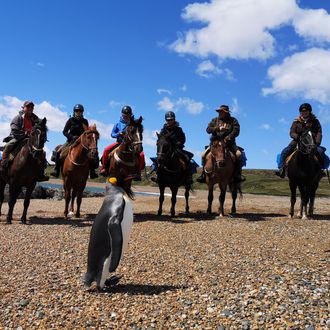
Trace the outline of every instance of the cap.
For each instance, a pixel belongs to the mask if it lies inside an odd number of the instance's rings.
[[[34,103],[32,101],[28,100],[24,102],[22,107],[25,108],[23,107],[32,106],[30,105],[34,106]]]
[[[222,111],[228,113],[231,111],[229,111],[229,107],[226,105],[220,105],[218,109],[215,110],[218,112]]]

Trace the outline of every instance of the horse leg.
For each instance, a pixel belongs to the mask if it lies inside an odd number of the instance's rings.
[[[313,217],[314,213],[314,208],[315,196],[317,188],[317,186],[311,189],[310,196],[309,204],[308,215],[309,217]]]
[[[219,201],[219,208],[218,213],[219,211],[219,217],[223,217],[224,215],[224,206],[226,191],[226,184],[225,186],[221,186],[219,185],[220,190]]]
[[[231,187],[232,195],[232,203],[231,214],[236,214],[236,205],[237,193],[237,189],[236,185],[233,185],[232,189]]]
[[[299,216],[304,220],[307,219],[307,209],[308,197],[308,193],[305,186],[299,185],[299,188],[301,197],[300,212]]]
[[[67,188],[64,188],[65,207],[64,214],[64,219],[67,220],[68,218],[68,213],[69,205],[71,197],[71,189]]]
[[[172,194],[171,199],[171,206],[170,213],[172,217],[175,217],[175,207],[177,198],[176,198],[178,190],[178,187],[172,187],[171,190]]]
[[[164,196],[165,186],[159,185],[160,194],[159,199],[159,207],[157,215],[159,216],[162,215],[162,207],[164,200]]]
[[[2,203],[3,205],[4,197],[4,192],[6,184],[5,181],[4,181],[0,179],[0,214],[1,216]]]
[[[185,213],[188,214],[189,212],[189,187],[185,187],[185,202],[186,200]]]
[[[78,191],[77,194],[77,204],[76,217],[79,218],[80,218],[81,214],[80,216],[80,210],[82,199],[82,197],[83,191]]]
[[[70,208],[70,214],[73,215],[74,213],[74,203],[77,195],[77,191],[76,189],[72,189],[71,195]]]
[[[35,183],[33,186],[27,187],[25,194],[24,203],[24,207],[20,222],[22,224],[26,224],[27,215],[27,211],[30,204],[31,195],[34,189],[35,185]]]
[[[293,218],[294,214],[294,208],[296,201],[296,191],[297,185],[290,181],[289,185],[290,187],[291,193],[290,202],[291,200],[291,205],[289,214],[290,218]]]
[[[210,184],[209,182],[208,187],[208,205],[207,212],[208,214],[212,214],[212,204],[214,195],[213,194],[213,184]]]
[[[21,191],[22,190],[18,187],[14,187],[10,186],[9,191],[9,195],[8,208],[9,206],[7,217],[7,224],[11,224],[12,222],[13,216],[12,218],[13,212],[13,210],[17,200],[17,198],[19,195]]]

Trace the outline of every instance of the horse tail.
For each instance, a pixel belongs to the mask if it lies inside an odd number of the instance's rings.
[[[242,201],[243,199],[243,193],[241,187],[241,183],[230,183],[229,188],[230,192],[233,192],[235,189],[239,195],[239,200]]]

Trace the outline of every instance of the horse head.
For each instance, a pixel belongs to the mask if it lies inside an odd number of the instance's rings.
[[[48,119],[44,118],[43,119],[37,122],[32,128],[30,137],[28,143],[30,149],[31,155],[32,153],[33,158],[39,158],[43,153],[43,151],[44,145],[47,140],[47,128],[46,124],[47,120]]]
[[[309,155],[314,155],[314,154],[316,151],[317,146],[314,140],[314,138],[311,132],[312,131],[306,131],[302,133],[299,140],[298,141],[298,149],[301,153]]]
[[[84,132],[77,141],[80,140],[82,147],[86,149],[87,150],[88,158],[93,160],[94,159],[98,158],[98,145],[97,147],[99,137],[99,133],[96,128],[95,124],[89,127],[86,127]]]
[[[124,137],[123,143],[132,151],[137,155],[139,155],[142,151],[143,150],[142,145],[143,136],[142,135],[143,131],[143,127],[142,122],[143,118],[141,116],[137,119],[136,119],[132,116],[126,128],[126,133]]]
[[[226,163],[227,151],[225,143],[223,139],[213,139],[211,142],[211,148],[210,146],[211,155],[213,159],[215,162],[216,166],[220,167],[224,167]]]
[[[161,134],[157,133],[157,138],[158,136],[157,143],[157,160],[159,168],[163,168],[166,161],[170,159],[172,154],[173,154],[173,145],[170,140],[168,135],[164,134]]]

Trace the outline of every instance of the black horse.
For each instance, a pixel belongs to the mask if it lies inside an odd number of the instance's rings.
[[[188,201],[189,197],[189,191],[191,188],[191,183],[188,179],[188,168],[184,165],[177,152],[174,145],[166,134],[157,134],[158,138],[157,143],[157,163],[158,167],[157,172],[157,180],[160,192],[159,203],[158,215],[160,216],[162,213],[162,207],[164,199],[164,192],[166,187],[169,187],[172,193],[171,202],[171,207],[170,212],[172,217],[176,216],[175,215],[175,210],[176,198],[179,186],[184,186],[185,190],[185,202],[186,200],[185,212],[189,214],[189,205]]]
[[[11,224],[12,220],[13,210],[17,199],[23,187],[26,187],[23,213],[21,217],[21,223],[26,225],[27,212],[30,202],[31,195],[36,185],[37,179],[42,167],[43,167],[45,162],[44,145],[47,140],[47,135],[46,118],[45,118],[33,126],[30,137],[26,138],[25,143],[11,163],[7,171],[2,173],[0,177],[0,215],[1,213],[1,209],[4,199],[4,191],[6,184],[9,184],[9,200],[8,202],[9,208],[7,216],[7,223]]]
[[[313,216],[315,195],[320,181],[320,171],[321,167],[316,155],[317,146],[310,131],[306,131],[301,136],[298,142],[298,146],[288,165],[288,175],[291,194],[291,202],[290,217],[292,218],[294,214],[294,207],[296,200],[296,189],[298,186],[301,196],[301,202],[299,215],[303,220]],[[309,204],[308,211],[306,210]]]

